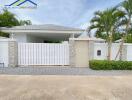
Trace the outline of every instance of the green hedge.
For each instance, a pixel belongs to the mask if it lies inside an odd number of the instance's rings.
[[[90,61],[90,68],[94,70],[132,70],[132,61],[114,61],[100,60],[94,60]]]

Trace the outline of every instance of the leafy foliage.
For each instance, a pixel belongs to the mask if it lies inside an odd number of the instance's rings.
[[[110,8],[112,9],[108,9],[104,11],[99,11],[95,12],[95,16],[96,17],[92,18],[91,23],[90,30],[96,29],[96,37],[102,38],[108,40],[108,38],[109,34],[111,34],[112,32],[112,35],[116,36],[118,34],[114,35],[113,33],[118,33],[117,32],[118,26],[119,28],[122,24],[121,23],[122,21],[121,20],[125,15],[125,13],[116,9],[117,8]],[[117,38],[115,36],[114,40]]]
[[[114,61],[100,60],[94,60],[90,61],[90,68],[94,70],[132,70],[132,61]]]
[[[5,9],[4,8],[3,13],[0,14],[0,27],[10,27],[19,25],[19,21],[15,18],[15,15],[9,12],[9,11]]]
[[[21,20],[19,21],[14,14],[10,12],[6,9],[3,9],[3,12],[0,13],[0,27],[10,27],[14,26],[27,25],[31,25],[32,24],[30,20]],[[0,36],[9,37],[9,35],[10,34],[6,33],[0,31]]]
[[[130,43],[132,43],[132,39],[130,38],[132,38],[130,34],[130,32],[132,29],[132,19],[131,21],[132,15],[132,0],[126,0],[124,1],[120,4],[118,9],[121,11],[123,11],[125,13],[125,17],[122,22],[122,25],[123,23],[125,28],[126,26],[125,31],[125,35],[124,33],[125,38],[124,36],[125,39],[125,42]]]
[[[113,31],[112,34],[113,32],[112,36],[113,40],[111,41],[117,40],[115,39],[120,39],[123,35],[124,34],[126,35],[126,39],[125,39],[126,41],[124,42],[132,43],[132,41],[131,36],[129,31],[132,30],[132,19],[131,21],[132,17],[132,0],[124,0],[124,1],[120,3],[120,4],[113,8],[108,9],[104,11],[99,11],[95,12],[94,16],[91,20],[91,25],[89,29],[90,31],[92,30],[96,30],[95,35],[96,37],[101,38],[108,40],[109,40],[108,37],[109,39],[110,30]],[[113,30],[111,30],[111,27],[113,27]],[[124,30],[122,33],[121,30]]]
[[[128,34],[126,38],[126,42],[128,43],[132,43],[132,34]]]
[[[0,36],[7,37],[9,37],[9,35],[10,34],[6,33],[0,31]]]
[[[20,20],[19,25],[31,25],[33,23],[29,20]]]

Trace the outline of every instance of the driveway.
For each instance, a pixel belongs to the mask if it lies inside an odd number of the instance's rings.
[[[132,75],[132,71],[95,71],[88,68],[81,68],[65,67],[21,67],[13,68],[7,67],[9,68],[0,68],[0,74],[15,75],[96,75],[103,76],[101,75],[106,76],[115,76],[120,75],[118,76],[123,75]]]
[[[13,76],[7,75],[0,75],[0,100],[132,100],[132,76],[109,76],[103,77],[105,76],[43,76],[35,75],[37,76],[27,75],[29,76],[23,75],[17,75]]]

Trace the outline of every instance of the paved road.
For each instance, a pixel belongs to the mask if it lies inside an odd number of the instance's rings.
[[[112,76],[123,75],[132,75],[132,71],[95,71],[88,68],[79,68],[63,67],[19,67],[15,68],[0,68],[0,74],[15,75],[96,75],[103,76],[101,75],[106,76],[104,75],[108,76]]]

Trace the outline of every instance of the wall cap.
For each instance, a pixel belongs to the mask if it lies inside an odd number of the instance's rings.
[[[70,38],[69,40],[82,41],[95,41],[93,39],[87,38]]]

